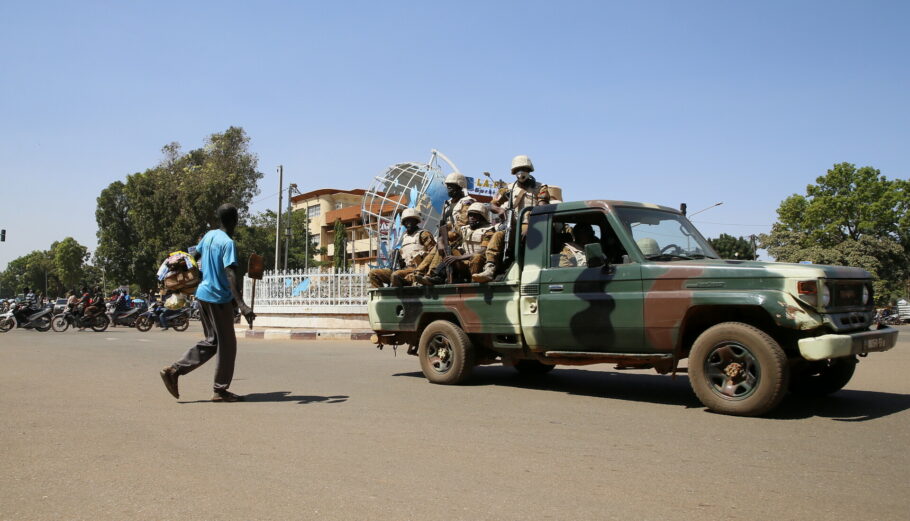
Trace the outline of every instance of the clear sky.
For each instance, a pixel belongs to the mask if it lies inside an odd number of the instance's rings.
[[[94,250],[96,197],[109,183],[157,164],[162,146],[176,140],[187,150],[201,146],[205,136],[236,124],[248,131],[264,177],[255,211],[277,206],[277,164],[285,165],[285,178],[305,191],[320,188],[363,188],[390,163],[427,160],[433,147],[445,153],[469,176],[488,170],[505,179],[512,155],[530,154],[541,181],[562,186],[566,199],[606,198],[654,202],[675,207],[686,201],[691,213],[720,201],[726,203],[692,218],[707,237],[767,232],[780,202],[841,161],[877,167],[889,178],[907,178],[910,149],[910,1],[836,1],[449,2],[159,1],[154,2],[1,0],[0,19],[0,227],[7,229],[7,242],[0,244],[0,270],[11,260],[69,236]]]

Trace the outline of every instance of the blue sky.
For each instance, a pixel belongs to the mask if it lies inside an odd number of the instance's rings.
[[[109,183],[157,164],[163,144],[178,140],[186,150],[200,146],[207,135],[237,124],[247,130],[265,175],[254,211],[277,205],[277,164],[285,165],[285,177],[305,191],[324,187],[363,188],[390,163],[427,159],[433,147],[445,152],[468,176],[487,170],[505,179],[512,155],[530,154],[540,180],[562,186],[566,199],[603,198],[654,202],[674,207],[685,201],[692,212],[723,200],[725,204],[693,218],[707,237],[767,232],[782,198],[803,190],[837,161],[875,166],[890,178],[908,178],[910,105],[910,2],[770,2],[337,2],[52,2],[3,0],[0,9],[0,225],[7,230],[7,242],[0,244],[0,269],[15,258],[69,236],[95,248],[95,198]]]

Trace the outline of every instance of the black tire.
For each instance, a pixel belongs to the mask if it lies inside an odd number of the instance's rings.
[[[183,316],[183,317],[176,318],[170,323],[170,327],[176,331],[181,332],[186,330],[189,325],[189,321],[187,317]]]
[[[12,319],[8,317],[3,317],[5,318],[0,319],[0,332],[6,332],[13,328],[13,323]]]
[[[853,357],[846,357],[807,363],[794,369],[791,374],[790,391],[795,394],[806,396],[825,396],[840,390],[850,381],[855,371],[857,360]]]
[[[151,318],[146,316],[140,316],[136,321],[135,325],[136,329],[142,332],[146,332],[150,330],[153,324]]]
[[[101,332],[105,331],[108,327],[110,323],[109,318],[104,314],[99,314],[92,319],[91,329],[96,332]]]
[[[515,363],[514,367],[521,375],[536,376],[547,374],[555,368],[555,365],[545,364],[537,360],[526,359],[524,360],[520,360]]]
[[[418,354],[422,371],[429,381],[433,383],[449,385],[461,383],[468,378],[473,367],[474,349],[468,336],[461,328],[451,322],[443,320],[437,320],[428,325],[421,335],[419,343]]]
[[[40,317],[34,326],[34,329],[40,332],[48,332],[51,328],[51,318],[48,314],[44,316]]]
[[[52,329],[56,332],[65,332],[69,328],[70,324],[63,314],[55,316],[52,320],[51,325]]]
[[[689,371],[690,383],[694,392],[704,405],[715,412],[741,416],[756,416],[766,413],[778,405],[786,393],[789,379],[789,367],[786,355],[777,342],[763,331],[747,324],[735,322],[726,322],[714,326],[702,333],[694,342],[690,355]]]

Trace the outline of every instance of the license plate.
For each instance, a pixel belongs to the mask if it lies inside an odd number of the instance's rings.
[[[865,341],[864,346],[867,350],[879,349],[886,348],[888,343],[886,338],[881,337],[879,338],[870,338]]]

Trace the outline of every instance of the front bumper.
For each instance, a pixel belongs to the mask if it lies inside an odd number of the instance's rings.
[[[898,334],[898,330],[887,327],[881,327],[876,330],[859,332],[848,334],[832,334],[815,337],[799,339],[798,345],[801,356],[807,360],[814,361],[856,355],[864,355],[870,352],[879,352],[889,350],[895,346]]]

